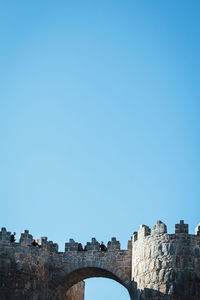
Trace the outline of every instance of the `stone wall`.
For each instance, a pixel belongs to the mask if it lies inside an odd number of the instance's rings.
[[[175,234],[167,234],[167,226],[160,221],[153,227],[152,235],[150,235],[150,228],[144,225],[141,226],[138,232],[133,234],[132,263],[132,279],[137,283],[137,299],[161,299],[200,300],[200,240],[199,229],[196,229],[196,235],[188,234],[188,225],[182,221],[178,224],[175,225]]]
[[[128,290],[131,300],[141,299],[156,300],[200,300],[200,225],[196,226],[195,234],[188,234],[188,225],[182,221],[175,225],[175,234],[168,234],[166,225],[160,221],[153,227],[152,234],[149,226],[141,225],[139,231],[134,233],[131,241],[128,241],[128,249],[121,250],[119,241],[113,238],[107,244],[107,251],[100,251],[100,244],[94,237],[87,245],[87,251],[78,251],[78,243],[71,239],[66,243],[64,252],[58,252],[58,245],[49,240],[45,237],[38,239],[38,246],[32,246],[32,236],[26,229],[21,236],[18,242],[10,242],[10,238],[11,234],[4,228],[0,231],[0,300],[84,300],[84,279],[94,277],[104,277],[112,279],[120,283]]]
[[[78,243],[71,239],[65,245],[65,252],[52,255],[51,260],[51,265],[53,264],[54,273],[53,272],[49,282],[55,285],[53,299],[62,295],[64,290],[68,290],[71,286],[87,278],[98,277],[103,277],[113,279],[129,289],[131,282],[131,262],[132,258],[130,246],[128,250],[121,250],[119,241],[113,238],[107,244],[107,251],[100,251],[100,243],[93,237],[91,241],[87,243],[87,251],[78,251]]]
[[[79,283],[73,286],[72,287],[71,289],[66,292],[66,300],[84,300],[85,283],[83,282],[79,282]]]
[[[48,287],[49,265],[49,251],[45,249],[41,250],[41,249],[35,247],[31,247],[27,245],[21,245],[17,243],[13,243],[10,245],[4,242],[5,243],[0,243],[0,299],[3,300],[25,300],[48,299]]]
[[[66,245],[64,252],[58,252],[58,245],[49,240],[45,237],[38,239],[38,246],[33,246],[32,243],[33,238],[27,229],[22,233],[18,242],[11,242],[10,239],[11,234],[4,227],[0,232],[0,300],[84,300],[84,284],[82,280],[92,277],[103,277],[110,278],[117,281],[127,288],[130,283],[131,273],[131,247],[127,250],[121,250],[119,242],[114,237],[107,243],[107,251],[100,251],[99,243],[94,237],[87,245],[88,251],[78,251],[78,244],[72,238]]]

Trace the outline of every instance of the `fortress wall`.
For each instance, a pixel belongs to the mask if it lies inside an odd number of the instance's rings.
[[[146,299],[151,300],[200,300],[200,224],[196,227],[195,234],[188,234],[188,225],[182,221],[175,225],[175,234],[168,234],[166,225],[160,221],[153,227],[152,234],[149,226],[141,225],[139,231],[134,233],[131,241],[128,242],[128,250],[120,250],[120,244],[114,237],[107,245],[107,251],[99,251],[99,244],[94,237],[87,245],[87,251],[78,251],[78,244],[72,239],[65,245],[65,252],[58,252],[58,245],[50,241],[43,237],[38,240],[39,246],[32,245],[32,237],[27,230],[22,234],[18,243],[14,242],[10,242],[10,234],[4,227],[0,232],[0,300],[84,300],[84,279],[92,277],[105,277],[113,279],[125,286],[128,290],[132,300]]]
[[[10,244],[6,243],[0,243],[0,300],[35,300],[42,299],[44,300],[49,299],[50,293],[48,286],[50,274],[49,269],[50,264],[49,259],[58,254],[56,252],[52,253],[47,249],[29,246],[31,245],[15,243]],[[84,300],[84,294],[85,282],[79,282],[67,291],[66,295],[63,295],[63,299],[68,300]]]
[[[197,230],[196,235],[188,234],[188,225],[183,223],[183,221],[175,226],[175,234],[167,234],[167,230],[166,225],[159,221],[153,228],[152,236],[150,233],[150,228],[144,225],[141,225],[140,230],[133,235],[132,254],[132,280],[136,281],[138,292],[138,299],[145,297],[144,299],[160,299],[168,295],[169,299],[194,300],[200,299],[200,236]]]
[[[18,299],[22,300],[31,299],[38,299],[39,296],[42,299],[46,299],[48,292],[48,263],[49,255],[48,251],[39,251],[41,249],[31,248],[25,245],[21,246],[17,244],[11,246],[7,244],[1,244],[0,247],[0,300]]]
[[[122,285],[130,284],[131,274],[131,254],[130,241],[128,250],[120,250],[120,243],[114,237],[107,243],[107,251],[99,251],[99,244],[94,237],[87,245],[87,251],[78,251],[78,244],[74,240],[70,239],[69,243],[66,243],[64,252],[58,252],[58,245],[52,242],[47,240],[47,237],[43,237],[37,240],[38,244],[32,245],[33,237],[27,229],[22,233],[18,242],[10,242],[11,233],[7,232],[6,228],[2,228],[0,232],[0,300],[84,300],[84,279],[98,276],[110,278],[119,281]]]

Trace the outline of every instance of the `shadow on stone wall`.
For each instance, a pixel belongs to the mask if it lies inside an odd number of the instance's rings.
[[[133,283],[133,287],[129,291],[131,300],[185,300],[200,300],[200,293],[194,288],[196,287],[195,283],[187,284],[182,283],[174,285],[174,287],[173,288],[171,284],[171,290],[169,286],[168,287],[168,293],[163,293],[158,291],[158,290],[146,288],[143,290],[136,289],[136,283]],[[84,298],[84,294],[85,284],[84,282],[80,282],[74,286],[70,289],[68,291],[65,296],[68,296],[67,300],[88,300]]]
[[[162,293],[157,290],[146,288],[143,290],[139,290],[139,289],[134,291],[131,297],[131,300],[162,300],[160,299],[167,300],[200,300],[200,286],[198,286],[198,291],[195,283],[192,283],[189,285],[183,283],[181,284],[177,284],[166,293]]]

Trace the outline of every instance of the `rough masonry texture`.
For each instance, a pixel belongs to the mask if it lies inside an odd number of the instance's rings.
[[[39,247],[32,246],[32,235],[26,230],[21,235],[19,243],[10,243],[10,233],[3,227],[0,233],[0,300],[84,300],[84,279],[94,277],[104,277],[112,279],[120,283],[128,290],[131,300],[137,299],[194,300],[200,300],[200,224],[196,227],[194,235],[188,233],[188,225],[182,221],[175,225],[175,234],[167,234],[167,226],[159,220],[152,230],[147,226],[141,225],[139,231],[134,233],[128,244],[127,250],[121,250],[119,241],[113,238],[108,243],[106,252],[100,251],[98,242],[94,237],[87,245],[87,251],[78,251],[78,243],[71,239],[66,243],[64,252],[58,252],[58,245],[50,241],[45,237],[38,239]]]
[[[66,295],[66,300],[84,300],[84,296],[85,284],[84,282],[80,282],[74,285],[69,289],[67,290]]]

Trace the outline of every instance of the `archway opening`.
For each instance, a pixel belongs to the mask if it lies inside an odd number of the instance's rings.
[[[85,295],[84,300],[103,300],[101,299],[108,300],[112,299],[119,300],[129,300],[130,298],[129,294],[127,289],[125,288],[120,284],[114,280],[108,279],[109,278],[104,278],[100,277],[102,278],[92,278],[85,280]]]
[[[102,292],[101,299],[113,299],[126,300],[130,299],[129,295],[128,288],[126,281],[118,276],[113,272],[105,269],[94,267],[86,267],[84,268],[76,269],[62,277],[59,283],[56,288],[56,293],[57,299],[68,300],[74,300],[78,294],[80,290],[78,289],[82,289],[81,284],[79,287],[79,283],[85,281],[85,289],[84,293],[85,297],[79,296],[77,299],[83,300],[94,300],[94,292],[97,288],[96,293],[95,300],[96,300]],[[109,297],[105,298],[106,292],[107,290],[107,295],[111,295]],[[123,292],[119,292],[119,290],[123,290]],[[73,291],[71,294],[71,289]],[[82,296],[82,291],[80,293]]]

